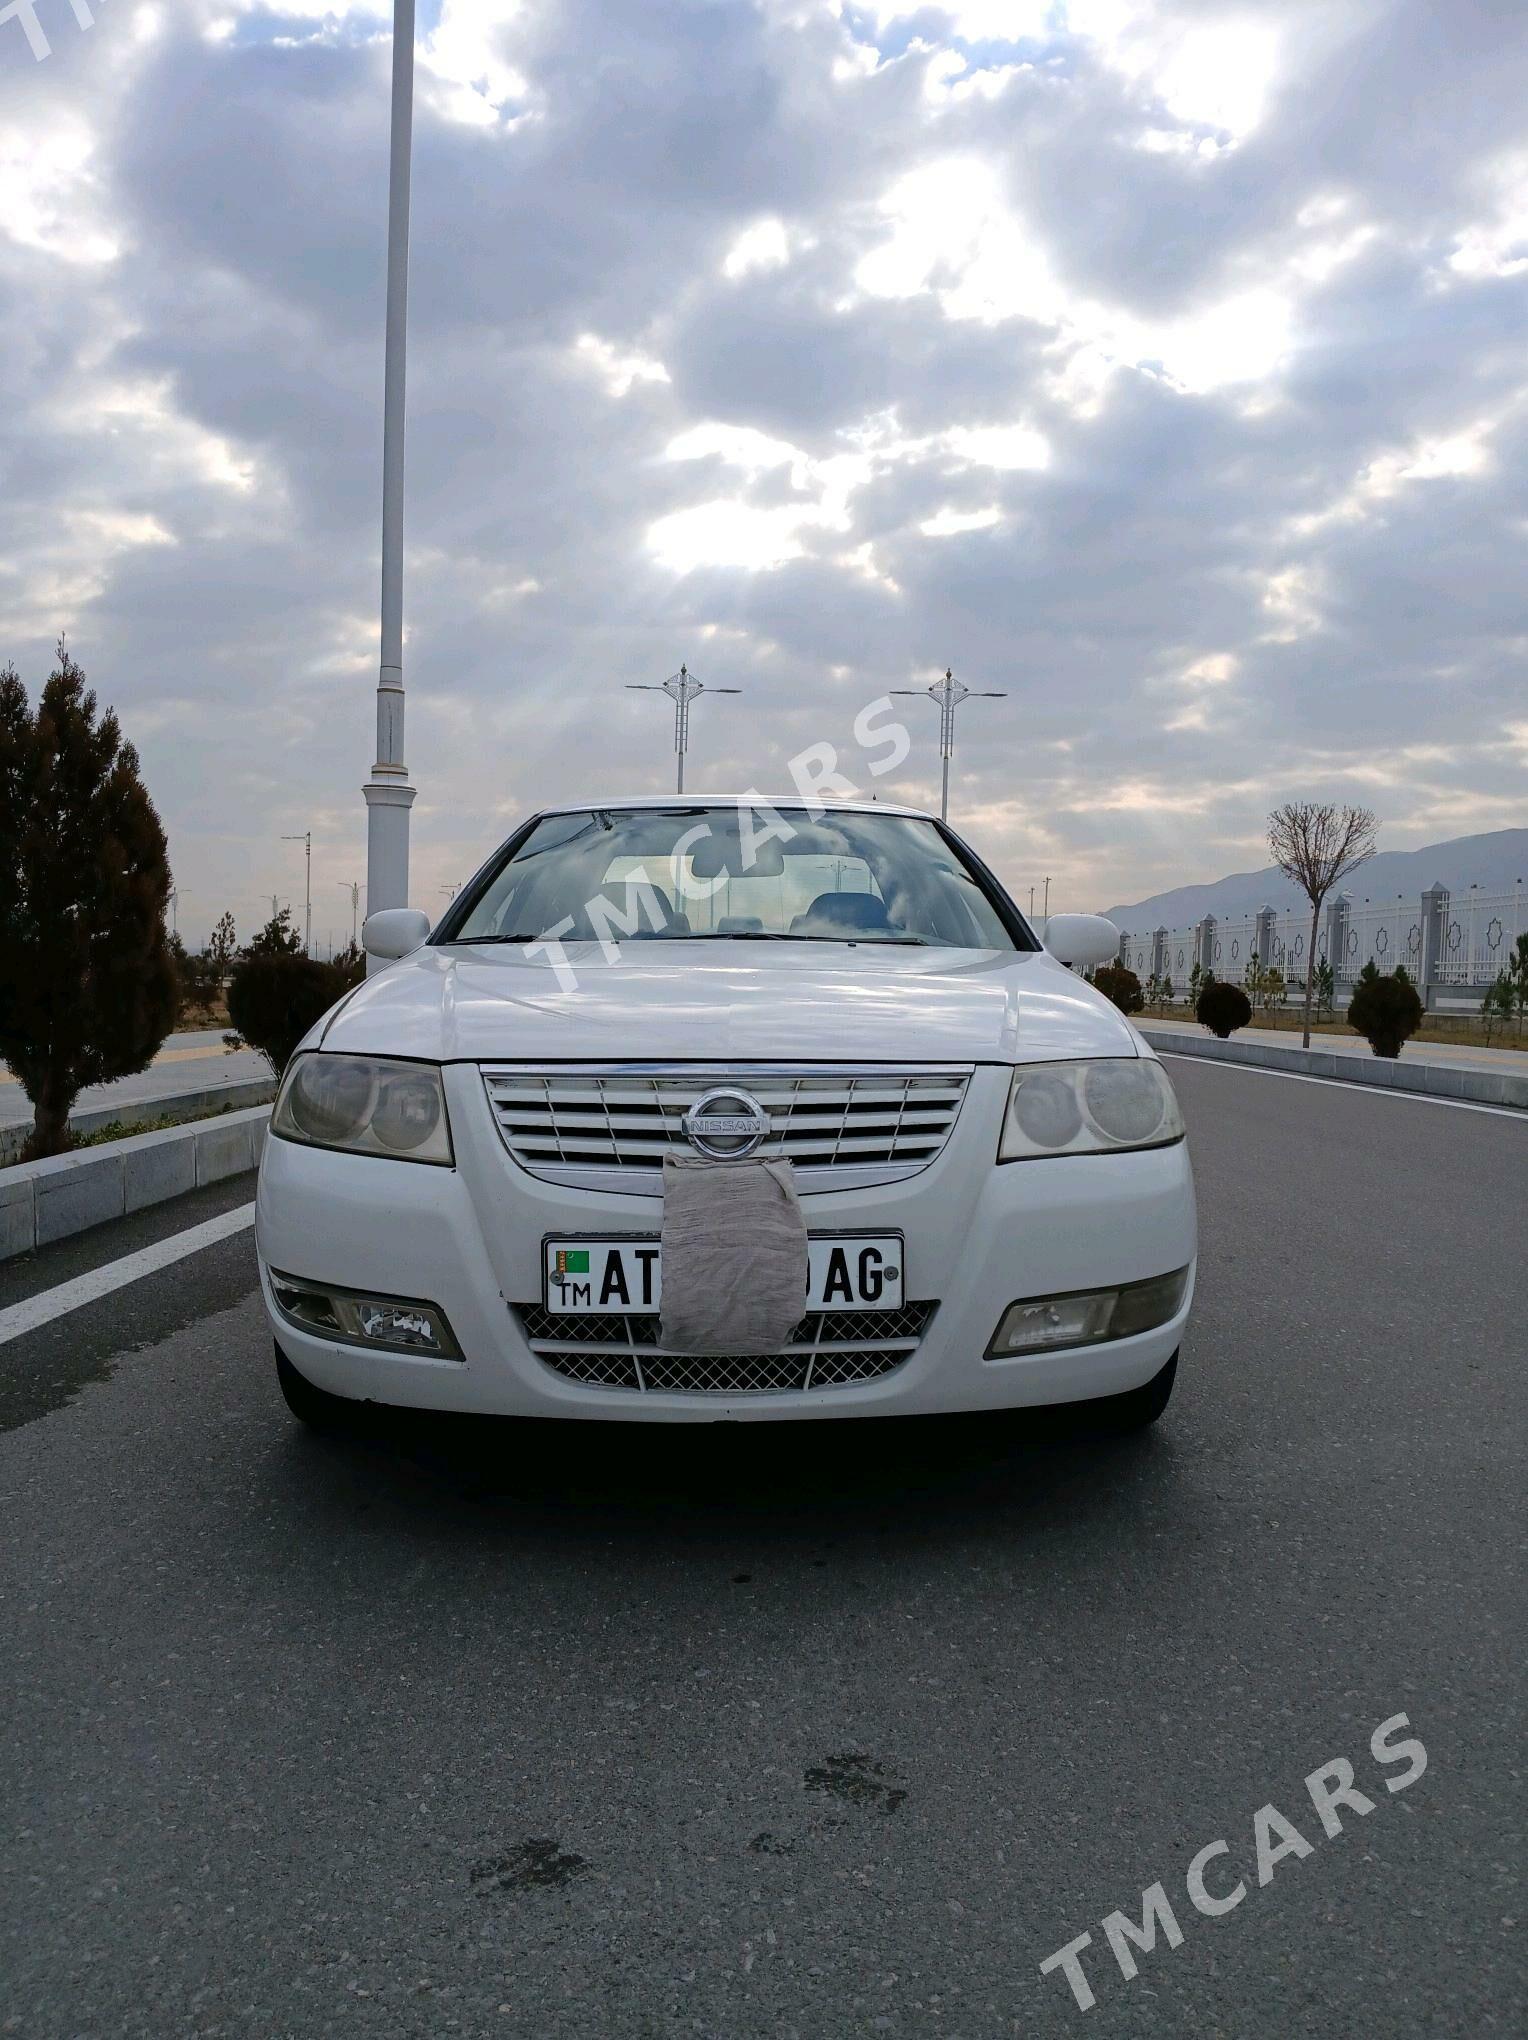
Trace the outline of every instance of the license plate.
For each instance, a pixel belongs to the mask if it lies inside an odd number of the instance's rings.
[[[594,1239],[575,1237],[547,1238],[544,1243],[544,1306],[552,1315],[657,1315],[661,1304],[661,1250],[657,1238]],[[803,1312],[899,1308],[903,1300],[903,1238],[895,1234],[812,1237],[808,1243],[808,1283]]]

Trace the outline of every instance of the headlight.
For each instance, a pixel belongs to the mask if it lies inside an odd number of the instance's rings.
[[[454,1160],[440,1070],[430,1064],[311,1052],[296,1058],[286,1071],[272,1116],[271,1133],[294,1142],[378,1156],[450,1166]]]
[[[999,1162],[1066,1154],[1108,1152],[1168,1145],[1184,1137],[1184,1125],[1169,1081],[1159,1062],[1149,1056],[1021,1065],[1014,1070],[998,1155]]]

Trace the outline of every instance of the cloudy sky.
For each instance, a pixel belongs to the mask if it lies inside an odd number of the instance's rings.
[[[864,703],[943,669],[1009,698],[966,708],[951,813],[1020,891],[1047,872],[1063,905],[1094,906],[1259,862],[1268,805],[1318,792],[1375,806],[1387,849],[1522,822],[1527,761],[1528,13],[1516,0],[954,0],[909,11],[894,0],[422,0],[415,156],[406,648],[416,903],[432,909],[519,815],[551,800],[670,784],[667,705],[623,690],[679,666],[746,692],[695,711],[692,786],[781,785],[794,750],[849,734]],[[385,6],[112,0],[83,28],[66,0],[34,0],[49,54],[38,62],[13,0],[0,2],[0,649],[36,685],[60,629],[139,745],[168,833],[192,939],[228,904],[247,935],[273,890],[301,907],[301,829],[314,828],[315,932],[349,930],[342,880],[364,877],[363,781],[373,752],[389,41]],[[937,797],[936,711],[908,702],[914,752],[882,794]]]

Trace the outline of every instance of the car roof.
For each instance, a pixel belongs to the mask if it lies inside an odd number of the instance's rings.
[[[590,801],[558,803],[539,811],[543,813],[577,813],[616,809],[680,809],[746,806],[756,811],[766,808],[793,810],[812,808],[833,812],[876,812],[933,819],[929,811],[914,806],[868,798],[824,797],[813,800],[794,790],[789,793],[673,793],[665,795],[613,795]]]

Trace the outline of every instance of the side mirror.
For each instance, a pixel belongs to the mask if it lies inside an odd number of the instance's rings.
[[[1113,961],[1120,948],[1121,935],[1114,923],[1101,916],[1085,914],[1056,914],[1042,924],[1041,933],[1047,951],[1068,966],[1080,970],[1096,967]]]
[[[415,951],[426,941],[431,929],[429,917],[421,910],[406,907],[379,911],[367,916],[362,929],[362,945],[369,955],[384,960],[397,960]]]

